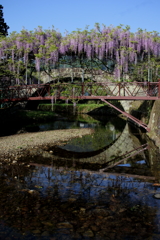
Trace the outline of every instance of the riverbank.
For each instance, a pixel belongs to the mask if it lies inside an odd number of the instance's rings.
[[[93,129],[85,128],[81,129],[69,129],[59,130],[47,131],[30,133],[18,134],[2,137],[0,139],[0,161],[6,160],[7,161],[13,159],[15,160],[24,155],[26,150],[33,148],[41,148],[42,146],[49,145],[53,145],[51,146],[63,144],[62,143],[62,142],[67,141],[73,138],[80,137],[93,133]]]

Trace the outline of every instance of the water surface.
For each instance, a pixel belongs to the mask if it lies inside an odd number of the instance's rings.
[[[1,239],[51,239],[126,239],[160,239],[160,202],[159,195],[160,191],[159,150],[147,138],[145,134],[140,132],[120,119],[94,122],[74,121],[64,119],[66,121],[41,124],[39,126],[40,131],[52,129],[67,128],[73,128],[92,127],[96,131],[91,135],[75,139],[68,142],[64,142],[62,146],[57,146],[41,149],[42,155],[29,155],[26,159],[22,158],[19,163],[10,164],[4,163],[0,165],[0,235]],[[138,151],[132,157],[133,147],[137,148],[146,143],[151,147],[144,151]],[[125,160],[114,167],[111,166],[116,162],[125,158]],[[111,168],[102,171],[108,164],[109,159]],[[125,155],[127,151],[131,151],[131,154]]]

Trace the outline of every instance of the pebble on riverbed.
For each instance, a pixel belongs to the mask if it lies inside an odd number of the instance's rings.
[[[31,133],[17,134],[9,136],[1,137],[0,140],[0,146],[1,144],[0,153],[0,162],[8,161],[13,160],[18,160],[23,156],[27,155],[28,154],[28,150],[31,151],[31,149],[36,152],[40,151],[40,155],[42,147],[48,148],[47,146],[61,145],[64,141],[68,141],[70,139],[83,136],[84,135],[92,134],[95,130],[88,128],[84,128],[86,129],[71,129],[57,130],[53,130],[41,132]],[[50,153],[43,151],[45,155],[45,156],[49,157],[54,153],[50,151]]]
[[[158,194],[154,194],[153,197],[157,199],[160,199],[160,193],[156,193]]]

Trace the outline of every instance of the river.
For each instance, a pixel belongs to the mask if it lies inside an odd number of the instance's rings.
[[[61,146],[51,146],[39,155],[29,155],[21,160],[18,164],[10,164],[4,163],[0,165],[0,235],[1,239],[30,239],[37,240],[42,239],[46,240],[65,239],[94,239],[101,240],[118,239],[122,240],[139,239],[160,239],[160,164],[159,151],[152,141],[149,140],[145,132],[129,124],[121,118],[111,117],[104,118],[84,116],[77,118],[70,116],[54,122],[38,124],[33,126],[24,126],[25,130],[30,131],[38,131],[73,128],[93,128],[95,133],[79,138],[73,139],[68,142],[64,142]]]

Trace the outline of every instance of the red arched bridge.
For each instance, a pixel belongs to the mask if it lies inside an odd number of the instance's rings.
[[[130,118],[138,124],[148,130],[149,130],[147,126],[129,114],[122,111],[107,101],[108,100],[155,100],[160,99],[160,79],[159,82],[120,82],[116,83],[106,82],[93,82],[71,83],[55,83],[57,84],[51,83],[43,84],[25,85],[11,86],[0,89],[0,104],[7,102],[15,102],[33,100],[65,99],[73,99],[71,100],[78,99],[80,100],[85,99],[99,99],[105,102],[119,111],[123,114]]]

